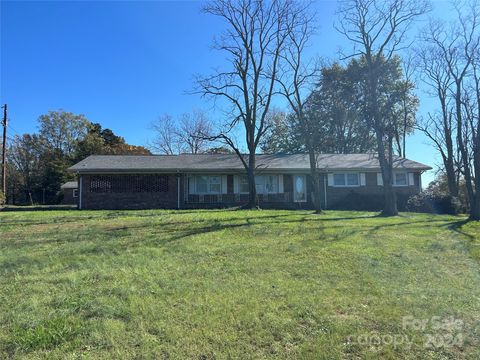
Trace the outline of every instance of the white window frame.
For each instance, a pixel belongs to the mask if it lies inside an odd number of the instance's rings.
[[[329,185],[333,187],[360,187],[361,185],[361,174],[358,172],[336,172],[332,174],[333,184]],[[348,174],[355,174],[357,177],[357,184],[353,185],[349,185],[348,182]],[[339,185],[335,184],[335,176],[338,175],[343,175],[344,179],[344,185]]]
[[[77,189],[73,189],[72,193],[73,197],[74,198],[78,198],[79,190]]]
[[[398,187],[405,187],[409,186],[409,176],[407,172],[394,172],[393,175],[393,186]],[[405,184],[397,184],[397,175],[398,175],[401,174],[405,175]]]

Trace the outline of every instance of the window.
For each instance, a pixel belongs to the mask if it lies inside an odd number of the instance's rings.
[[[78,189],[73,189],[73,197],[76,198],[78,197]]]
[[[278,193],[278,176],[274,175],[268,175],[270,176],[265,176],[265,189],[267,193]]]
[[[206,176],[197,176],[196,179],[196,193],[207,193],[208,189],[208,177]]]
[[[352,186],[358,186],[359,184],[359,174],[357,173],[348,173],[347,175],[346,173],[347,179],[347,185]]]
[[[334,185],[337,186],[345,186],[345,174],[334,174]]]
[[[195,194],[220,194],[222,189],[222,179],[220,175],[210,176],[200,175],[195,177]]]
[[[408,185],[407,180],[407,174],[405,173],[395,173],[394,176],[394,185],[397,186],[406,186]]]
[[[256,191],[260,194],[271,193],[278,193],[279,186],[279,182],[278,175],[256,175],[255,178]],[[248,178],[245,174],[239,177],[239,193],[249,193],[248,182]]]
[[[360,184],[359,174],[357,173],[335,173],[337,174],[333,174],[333,185],[336,186],[359,186]]]
[[[210,176],[209,179],[209,193],[214,193],[218,194],[221,193],[221,177],[219,176]]]
[[[255,181],[256,189],[257,193],[262,194],[266,192],[265,189],[265,180],[264,176],[255,176]]]
[[[248,193],[249,191],[248,181],[248,177],[243,175],[244,176],[240,176],[239,185],[239,192],[242,193]]]

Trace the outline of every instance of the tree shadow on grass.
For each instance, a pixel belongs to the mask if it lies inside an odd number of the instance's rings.
[[[365,237],[383,228],[394,227],[399,227],[399,232],[402,226],[415,227],[439,227],[438,222],[446,222],[441,219],[429,219],[417,221],[386,223],[374,226],[368,221],[360,221],[374,218],[377,216],[349,216],[328,218],[318,217],[313,217],[309,214],[301,213],[293,217],[291,213],[283,213],[273,214],[269,213],[262,216],[252,216],[229,219],[198,219],[187,221],[173,221],[153,223],[144,220],[139,223],[125,224],[119,222],[117,226],[107,227],[103,224],[87,224],[68,237],[59,236],[58,229],[50,229],[53,235],[49,238],[48,233],[43,235],[43,240],[29,239],[20,239],[7,245],[8,249],[23,248],[28,249],[34,246],[43,246],[51,244],[57,248],[54,257],[61,256],[69,257],[84,256],[120,256],[125,250],[143,247],[160,248],[193,236],[210,234],[227,230],[256,228],[251,233],[247,231],[248,238],[256,236],[256,229],[263,230],[268,234],[272,229],[281,232],[284,224],[286,232],[295,231],[300,239],[299,245],[306,247],[313,245],[327,247],[361,232]],[[50,265],[53,253],[44,256],[26,257],[18,262],[18,255],[8,262],[0,263],[0,269],[7,273],[18,271],[19,267],[23,268],[22,272],[29,272],[29,263],[37,270]],[[452,230],[473,239],[473,236],[462,231],[460,227],[468,221],[464,220],[443,224]],[[361,220],[351,226],[346,225],[341,220]],[[305,223],[315,223],[319,226],[302,228]],[[248,247],[248,239],[244,244]],[[280,235],[272,234],[274,238]]]
[[[76,237],[65,238],[58,236],[58,229],[54,230],[56,234],[52,238],[39,241],[35,239],[16,241],[8,244],[8,248],[17,248],[51,244],[61,244],[75,242],[90,242],[93,236],[103,237],[101,241],[110,240],[117,240],[134,235],[134,231],[151,230],[144,235],[139,233],[140,239],[131,239],[127,244],[147,243],[142,236],[149,238],[156,235],[169,240],[161,243],[166,243],[196,235],[249,226],[264,226],[270,229],[276,225],[280,226],[285,225],[315,223],[319,225],[318,229],[310,229],[311,231],[323,233],[326,229],[339,229],[352,228],[341,223],[335,226],[336,221],[353,220],[362,220],[375,219],[377,215],[365,216],[351,216],[327,218],[319,217],[310,217],[310,214],[300,213],[293,216],[289,213],[284,214],[280,213],[256,216],[242,217],[231,219],[219,219],[219,220],[204,218],[181,221],[157,222],[159,223],[144,222],[129,224],[118,224],[118,226],[106,227],[102,224],[86,224],[82,227],[74,229]],[[444,220],[430,220],[388,223],[373,226],[367,222],[356,223],[353,227],[359,231],[366,230],[371,233],[387,227],[397,227],[407,225],[411,227],[413,225],[430,224],[438,222],[444,222]],[[48,223],[54,226],[61,223]],[[48,232],[42,236],[48,238]],[[109,217],[102,217],[98,220],[106,219]],[[80,221],[86,218],[75,218]]]
[[[461,220],[447,223],[443,225],[453,232],[457,233],[464,236],[469,240],[471,241],[475,240],[475,236],[466,232],[462,230],[462,227],[466,224],[470,222],[470,220],[468,219],[463,219],[465,220]]]
[[[24,219],[6,220],[2,219],[0,222],[0,229],[5,226],[14,225],[28,226],[45,225],[55,225],[72,223],[80,221],[86,221],[90,220],[94,221],[111,220],[125,217],[144,218],[160,218],[166,215],[203,214],[218,213],[233,212],[231,213],[239,212],[240,208],[235,207],[235,208],[211,209],[189,209],[185,210],[165,209],[126,210],[88,210],[88,214],[81,211],[72,216],[68,215],[54,218],[49,221],[40,219]],[[261,211],[258,211],[259,218],[263,217]],[[216,219],[205,219],[204,221],[212,221]],[[284,215],[277,215],[280,216],[291,216],[291,214],[286,214]]]
[[[356,216],[347,217],[349,216],[341,217],[327,218],[309,219],[307,220],[314,221],[323,221],[327,222],[332,221],[351,220],[355,220],[370,219],[377,217],[376,215],[371,215],[373,216],[360,216],[354,217]]]
[[[227,230],[247,228],[255,226],[265,227],[267,233],[271,229],[282,231],[282,225],[292,226],[315,222],[319,227],[304,228],[299,234],[307,243],[325,241],[325,245],[342,240],[359,232],[363,232],[367,236],[384,228],[398,227],[400,232],[402,226],[415,227],[437,227],[439,222],[446,222],[442,219],[423,219],[419,221],[406,221],[381,224],[374,226],[367,221],[360,221],[376,218],[376,215],[364,216],[344,216],[329,218],[309,216],[311,214],[300,213],[296,216],[290,213],[267,214],[256,216],[241,217],[230,219],[197,219],[185,221],[171,221],[154,223],[143,221],[139,223],[125,224],[119,222],[117,226],[105,228],[105,224],[86,224],[83,228],[75,229],[75,234],[68,237],[59,236],[58,229],[50,229],[56,233],[49,238],[48,233],[44,234],[43,240],[29,239],[20,239],[7,245],[10,249],[56,244],[64,246],[77,243],[79,244],[71,247],[72,253],[67,250],[69,256],[80,254],[95,254],[110,253],[115,256],[126,249],[142,246],[160,247],[189,237]],[[444,224],[453,230],[473,240],[473,236],[461,231],[461,226],[467,222],[463,220]],[[361,220],[351,226],[344,224],[341,220]],[[288,226],[284,231],[293,231]],[[333,233],[325,232],[332,229]],[[338,228],[338,234],[334,233]],[[80,217],[80,221],[85,219]],[[252,232],[253,237],[256,232]]]
[[[381,224],[374,226],[370,226],[366,236],[372,235],[384,229],[399,227],[399,232],[402,232],[402,228],[406,227],[405,231],[411,230],[418,227],[427,228],[435,228],[439,226],[444,226],[445,220],[443,219],[425,219],[427,220],[413,221],[394,222],[392,223]],[[444,224],[438,224],[442,222]],[[383,218],[385,217],[380,217]]]
[[[24,219],[8,220],[2,220],[0,223],[0,229],[5,226],[14,225],[28,226],[47,225],[56,225],[72,223],[82,221],[88,221],[90,220],[95,221],[110,220],[124,217],[128,217],[133,215],[137,218],[152,217],[158,217],[163,214],[132,214],[128,212],[116,211],[112,212],[108,212],[102,215],[98,214],[76,213],[79,215],[69,216],[55,217],[49,221],[45,220]]]
[[[70,234],[68,238],[59,236],[58,229],[50,229],[42,234],[43,240],[38,240],[34,238],[26,239],[18,239],[5,245],[10,249],[29,248],[35,246],[44,246],[50,244],[60,244],[86,242],[92,242],[92,236],[103,238],[99,241],[117,240],[134,235],[132,232],[139,231],[146,229],[151,231],[145,235],[149,237],[156,235],[171,239],[167,242],[178,240],[182,238],[199,234],[224,230],[233,228],[257,225],[263,225],[267,226],[270,223],[280,223],[285,222],[285,219],[273,222],[273,219],[282,218],[292,215],[288,214],[267,215],[267,216],[236,218],[229,220],[195,219],[196,220],[163,222],[154,223],[146,222],[135,223],[126,225],[119,223],[118,226],[106,227],[102,224],[86,224],[82,227],[77,228],[73,230],[65,228],[64,232],[75,231],[74,237]],[[145,239],[142,238],[129,241],[130,244],[145,243]],[[48,223],[50,226],[59,225],[59,223]],[[83,217],[78,220],[85,220]]]

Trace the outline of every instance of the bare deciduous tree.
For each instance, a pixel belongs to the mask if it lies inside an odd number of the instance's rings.
[[[152,148],[161,153],[170,155],[184,153],[196,154],[204,152],[208,149],[208,142],[207,138],[210,136],[212,125],[204,112],[199,110],[193,110],[192,112],[182,114],[176,122],[170,115],[163,115],[157,120],[151,126],[155,133]]]
[[[452,61],[448,61],[448,67],[454,81],[454,95],[457,138],[457,145],[461,155],[463,169],[462,173],[465,180],[465,184],[470,205],[470,220],[480,220],[480,121],[480,91],[479,84],[480,80],[478,71],[480,66],[480,5],[473,3],[465,9],[469,15],[464,15],[461,8],[457,7],[459,17],[457,35],[461,42],[454,41],[454,48]],[[467,77],[470,70],[470,79]]]
[[[418,63],[422,79],[431,89],[430,93],[437,98],[440,103],[440,109],[432,113],[427,114],[427,117],[416,127],[421,131],[431,140],[435,147],[442,157],[443,166],[446,176],[450,195],[457,197],[459,192],[456,166],[458,162],[454,134],[456,130],[451,109],[451,105],[450,88],[452,84],[452,79],[447,64],[441,51],[435,44],[431,42],[431,36],[438,37],[440,33],[440,24],[431,22],[428,31],[424,37],[425,45],[417,50]]]
[[[316,213],[321,213],[322,209],[321,202],[321,189],[320,176],[317,170],[317,156],[314,132],[305,110],[308,96],[312,89],[318,73],[318,66],[311,60],[305,59],[305,49],[310,45],[310,41],[314,31],[314,18],[315,14],[309,11],[309,3],[299,3],[296,11],[297,15],[292,22],[287,23],[289,29],[287,38],[285,42],[285,51],[281,53],[281,59],[283,60],[280,64],[281,71],[277,79],[280,86],[279,92],[285,97],[298,123],[305,146],[309,156],[310,172],[312,183],[313,202],[315,207]]]
[[[185,113],[180,117],[179,127],[177,131],[177,135],[182,145],[183,152],[187,152],[193,154],[201,153],[206,151],[208,147],[208,142],[207,138],[211,135],[212,127],[211,123],[204,112],[198,110],[194,110],[190,113]]]
[[[423,55],[427,62],[424,67],[427,77],[433,85],[441,105],[441,117],[430,116],[429,121],[423,130],[436,146],[443,158],[451,195],[458,196],[458,173],[464,178],[470,210],[470,218],[474,220],[480,219],[480,148],[480,6],[476,1],[465,4],[454,4],[458,15],[456,20],[449,26],[440,22],[431,23],[425,39],[426,49],[430,54]],[[459,162],[455,161],[457,151]]]
[[[248,0],[214,0],[204,7],[205,12],[222,19],[227,25],[225,32],[214,41],[214,48],[227,54],[231,69],[217,71],[214,75],[197,79],[198,93],[227,103],[230,107],[226,113],[226,119],[221,130],[212,139],[219,140],[231,147],[239,157],[247,172],[249,187],[249,198],[248,207],[253,208],[256,204],[255,173],[256,166],[255,159],[256,150],[263,136],[268,129],[267,118],[276,90],[277,81],[286,41],[296,17],[301,9],[293,0],[274,0],[270,1]],[[243,155],[233,135],[240,126],[244,132],[247,155]]]
[[[392,58],[402,47],[405,41],[405,35],[413,21],[429,10],[428,3],[421,0],[347,0],[342,2],[339,11],[340,21],[337,28],[353,45],[353,53],[346,57],[360,56],[364,58],[368,72],[366,92],[365,97],[369,118],[367,122],[374,132],[376,137],[378,156],[382,174],[385,202],[382,214],[389,216],[398,214],[395,193],[393,189],[393,135],[389,130],[389,125],[384,122],[385,117],[381,114],[379,102],[379,81],[383,64],[388,63]]]
[[[152,144],[151,148],[156,151],[159,151],[160,153],[170,155],[177,154],[180,152],[176,136],[176,127],[173,118],[167,114],[163,114],[158,120],[151,124],[151,128],[155,133],[155,137]]]
[[[416,114],[419,104],[419,98],[411,94],[415,87],[413,80],[415,67],[415,60],[414,56],[411,52],[408,56],[403,59],[402,66],[404,81],[402,81],[400,90],[401,96],[401,123],[396,127],[395,140],[399,156],[406,158],[406,137],[415,130],[416,120]]]

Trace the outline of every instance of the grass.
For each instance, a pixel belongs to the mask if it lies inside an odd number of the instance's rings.
[[[406,214],[393,218],[381,218],[366,212],[329,212],[319,216],[307,211],[156,211],[48,211],[0,213],[0,358],[51,359],[296,359],[418,359],[480,358],[480,223],[466,223],[462,217]],[[405,316],[421,319],[457,319],[463,322],[456,330],[437,330],[430,323],[426,329],[401,326]],[[462,341],[425,348],[430,332],[437,337],[453,335]],[[413,341],[392,344],[389,336]]]

